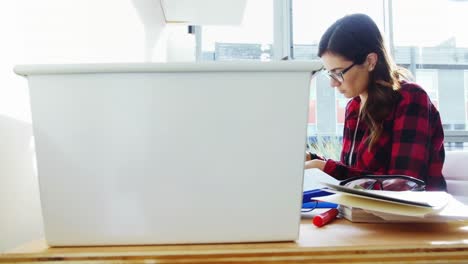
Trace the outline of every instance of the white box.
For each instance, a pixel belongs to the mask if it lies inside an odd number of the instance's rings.
[[[51,246],[77,245],[162,244],[273,241],[294,240],[298,237],[302,196],[302,185],[310,80],[313,72],[321,68],[320,62],[227,62],[223,63],[120,64],[62,65],[20,65],[15,68],[16,73],[27,76],[29,82],[41,201],[46,239]]]

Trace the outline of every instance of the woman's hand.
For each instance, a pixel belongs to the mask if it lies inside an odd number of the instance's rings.
[[[324,160],[323,158],[314,153],[307,151],[305,153],[305,161],[308,161],[316,159]]]
[[[326,162],[322,160],[316,159],[312,160],[309,160],[305,162],[305,169],[308,169],[317,168],[323,171]]]

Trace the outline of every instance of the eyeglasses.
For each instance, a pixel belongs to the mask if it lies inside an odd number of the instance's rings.
[[[334,80],[340,83],[343,83],[344,81],[344,74],[349,71],[352,67],[356,65],[354,62],[353,64],[352,64],[340,72],[337,73],[325,70],[323,71],[325,74],[325,75]]]
[[[340,182],[340,185],[346,187],[355,189],[368,190],[376,190],[399,191],[425,191],[425,185],[424,181],[409,176],[403,175],[364,175],[362,176],[354,177]]]

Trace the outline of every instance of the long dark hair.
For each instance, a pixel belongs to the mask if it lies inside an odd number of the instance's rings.
[[[370,135],[368,139],[369,149],[374,145],[380,136],[383,130],[383,122],[387,116],[391,113],[399,98],[400,80],[407,80],[411,78],[411,74],[406,70],[397,66],[393,61],[386,49],[382,35],[374,21],[369,16],[362,14],[352,14],[344,17],[338,20],[326,30],[320,41],[319,45],[318,56],[320,57],[327,52],[341,56],[357,64],[363,64],[370,53],[376,53],[378,57],[374,70],[370,72],[369,82],[367,91],[368,95],[366,102],[361,111],[361,117],[366,123],[370,130]]]

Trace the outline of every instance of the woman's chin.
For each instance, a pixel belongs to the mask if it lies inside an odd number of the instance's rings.
[[[342,93],[344,97],[348,99],[354,97],[349,94],[345,92],[341,92],[340,90],[341,95]]]

